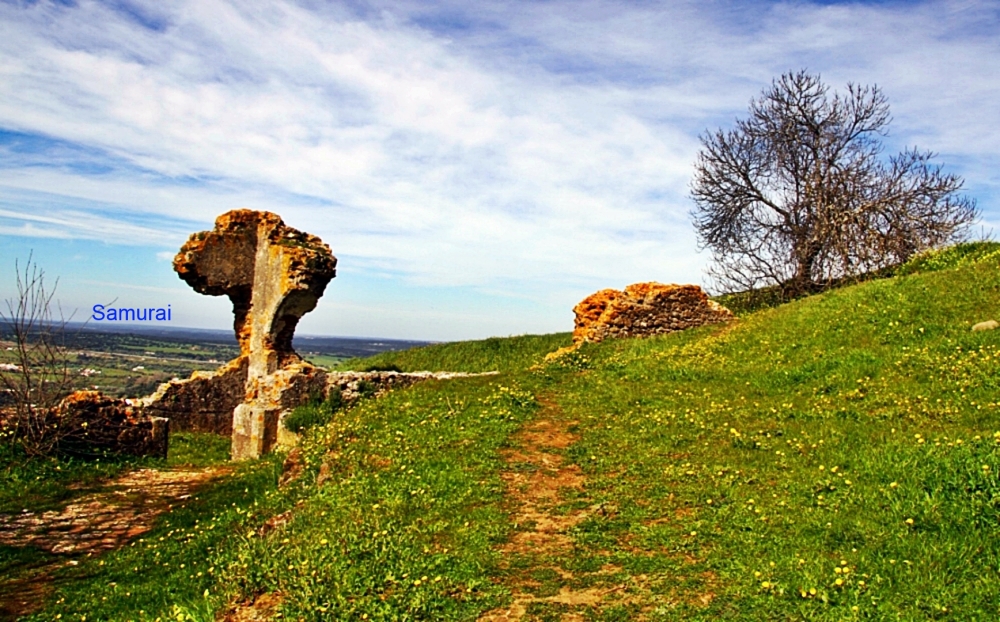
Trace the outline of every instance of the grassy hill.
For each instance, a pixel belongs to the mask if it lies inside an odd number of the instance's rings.
[[[500,375],[422,383],[341,412],[329,425],[308,429],[301,444],[305,473],[294,483],[278,488],[279,456],[244,465],[229,480],[175,511],[131,546],[67,569],[46,610],[33,619],[209,620],[237,603],[265,605],[289,620],[719,620],[996,620],[1000,612],[1000,331],[971,332],[971,325],[1000,315],[1000,263],[992,246],[912,265],[903,276],[868,282],[746,315],[736,323],[660,337],[590,345],[547,365],[543,355],[569,342],[567,334],[447,344],[348,362],[354,368],[394,366],[406,370],[501,371]]]

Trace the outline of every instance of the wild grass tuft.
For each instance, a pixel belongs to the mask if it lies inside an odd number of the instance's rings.
[[[308,403],[294,409],[284,420],[284,425],[287,430],[297,434],[307,428],[328,423],[334,416],[336,412],[344,406],[343,398],[339,390],[332,390],[325,400],[320,397],[315,397]]]

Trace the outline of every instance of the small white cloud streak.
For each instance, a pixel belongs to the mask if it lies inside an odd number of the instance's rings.
[[[0,208],[0,219],[16,220],[23,224],[16,227],[0,226],[0,232],[10,235],[27,235],[36,237],[75,238],[98,240],[112,239],[119,243],[134,245],[144,245],[161,243],[163,233],[155,229],[129,224],[116,219],[103,218],[87,212],[51,210],[46,214],[41,214]]]
[[[140,4],[170,24],[162,34],[145,30],[98,2],[81,0],[78,7],[0,5],[0,17],[8,26],[0,43],[0,127],[45,135],[100,149],[147,172],[93,176],[60,169],[22,168],[3,170],[0,183],[126,205],[139,212],[207,224],[226,208],[248,207],[278,211],[290,225],[321,235],[341,257],[356,261],[360,270],[400,272],[417,285],[473,286],[494,293],[565,301],[596,286],[620,286],[636,280],[698,281],[706,257],[696,254],[686,195],[699,131],[731,122],[776,74],[804,67],[820,72],[835,89],[850,81],[883,85],[896,116],[892,140],[958,156],[997,162],[1000,79],[992,68],[1000,57],[1000,41],[995,10],[974,3],[930,2],[909,6],[817,6],[802,2],[750,5],[675,3],[638,7],[603,1],[522,3],[385,3],[381,15],[364,21],[335,6],[312,12],[290,2],[232,3],[216,0]],[[23,214],[20,227],[4,224],[0,234],[62,235],[163,244],[164,234],[79,213]],[[423,14],[463,13],[492,27],[435,31],[415,25]],[[997,187],[995,166],[967,169],[970,186]],[[161,176],[204,178],[204,183],[173,183]]]

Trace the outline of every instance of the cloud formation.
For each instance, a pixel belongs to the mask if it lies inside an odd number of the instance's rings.
[[[993,69],[1000,57],[1000,4],[989,2],[851,3],[583,2],[238,2],[199,0],[172,3],[80,0],[74,3],[0,3],[0,185],[0,234],[97,238],[113,244],[150,242],[165,252],[223,211],[240,206],[277,211],[292,226],[315,233],[331,244],[345,270],[392,277],[415,287],[458,287],[492,296],[529,297],[545,308],[569,307],[590,290],[641,280],[700,281],[705,256],[697,255],[686,195],[699,132],[730,123],[777,74],[807,66],[837,88],[849,81],[882,85],[896,117],[891,149],[917,144],[966,177],[991,222],[997,218],[987,200],[998,191],[1000,78]],[[529,321],[509,322],[510,332],[562,328],[547,310]],[[18,199],[31,196],[33,207],[18,209]]]

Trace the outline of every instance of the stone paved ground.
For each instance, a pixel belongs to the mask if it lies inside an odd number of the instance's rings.
[[[0,514],[0,544],[18,547],[34,547],[56,556],[46,563],[26,570],[13,579],[5,582],[0,578],[0,620],[13,620],[40,607],[45,596],[50,590],[54,571],[77,562],[74,558],[83,555],[95,555],[122,547],[131,540],[152,528],[156,517],[188,499],[197,488],[232,471],[231,467],[212,467],[205,469],[174,469],[166,470],[142,469],[127,473],[109,482],[99,491],[82,496],[61,509],[39,513]]]

